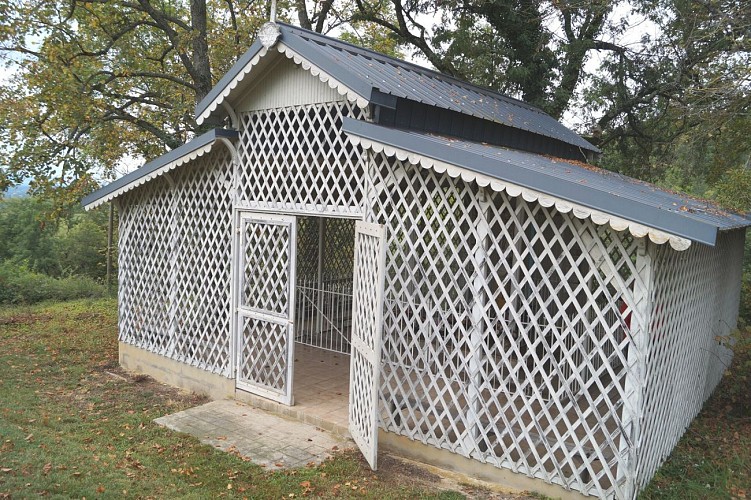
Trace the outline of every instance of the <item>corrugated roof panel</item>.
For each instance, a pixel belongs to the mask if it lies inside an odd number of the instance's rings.
[[[346,118],[343,131],[362,137],[467,169],[494,178],[538,191],[647,226],[703,243],[714,244],[717,231],[751,226],[751,221],[747,217],[720,209],[715,204],[663,189],[655,185],[581,163],[507,148],[430,134],[384,127]]]
[[[540,110],[524,102],[425,68],[313,32],[278,22],[282,35],[282,41],[294,51],[357,94],[369,100],[375,89],[384,94],[415,101],[487,120],[561,141],[589,151],[600,152],[597,148]],[[234,87],[243,77],[243,71],[249,62],[264,50],[257,40],[202,101],[197,105],[195,110],[197,119],[224,99],[225,89]]]
[[[282,25],[283,41],[293,48],[299,47],[295,42],[295,37],[308,43],[315,43],[322,54],[326,55],[334,66],[326,69],[333,72],[334,78],[340,79],[342,72],[346,72],[373,86],[384,93],[478,117],[552,138],[589,150],[598,151],[595,147],[542,111],[526,103],[427,69],[309,31],[287,25]]]

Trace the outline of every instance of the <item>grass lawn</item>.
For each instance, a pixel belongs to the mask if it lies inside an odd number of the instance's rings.
[[[152,422],[154,418],[202,403],[201,399],[161,385],[145,377],[133,377],[122,372],[117,365],[116,310],[115,300],[86,300],[26,307],[0,308],[0,497],[28,497],[41,495],[94,498],[113,497],[216,497],[287,498],[305,496],[327,496],[393,498],[461,498],[461,493],[438,489],[438,479],[423,471],[387,459],[378,474],[370,471],[356,453],[343,454],[319,467],[275,473],[199,443],[196,439],[161,428]],[[745,348],[713,397],[642,496],[648,498],[751,498],[751,404],[749,348]],[[482,497],[484,492],[466,488],[465,493]]]
[[[88,498],[120,497],[161,498],[182,497],[206,499],[216,497],[287,498],[303,496],[329,496],[385,498],[462,498],[460,493],[436,489],[428,473],[372,473],[355,453],[340,456],[316,468],[274,473],[200,443],[197,439],[161,428],[152,422],[154,418],[199,404],[202,399],[168,388],[145,377],[130,377],[117,367],[116,308],[115,300],[86,300],[27,307],[0,308],[0,498],[33,497],[43,495]]]
[[[747,328],[737,339],[733,364],[729,367],[718,388],[688,429],[671,455],[657,472],[649,485],[639,496],[643,499],[742,499],[751,498],[751,329]]]

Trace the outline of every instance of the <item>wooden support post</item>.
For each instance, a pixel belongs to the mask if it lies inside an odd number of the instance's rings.
[[[180,229],[181,225],[180,216],[180,208],[178,202],[178,187],[168,172],[163,175],[169,186],[170,198],[171,216],[169,220],[169,245],[167,273],[168,301],[167,306],[168,336],[168,346],[166,355],[170,356],[174,356],[178,347],[177,337],[179,333],[177,327],[179,310],[177,302],[178,286],[178,260],[180,241]]]
[[[490,227],[488,220],[489,200],[483,187],[477,194],[480,207],[477,223],[477,240],[475,244],[473,259],[475,270],[473,277],[472,290],[474,299],[472,304],[470,342],[471,355],[469,367],[467,422],[470,423],[464,444],[469,455],[475,450],[481,448],[478,441],[483,438],[480,428],[479,415],[482,409],[481,386],[483,381],[482,370],[484,355],[485,320],[486,316],[487,261]]]
[[[113,233],[114,211],[114,201],[109,202],[108,228],[107,239],[106,270],[106,282],[107,294],[111,296],[112,278],[112,264],[113,242]]]
[[[619,482],[624,481],[624,486],[620,490],[626,499],[635,498],[638,488],[638,463],[640,443],[643,438],[641,429],[647,374],[647,362],[649,355],[649,332],[652,308],[651,292],[653,287],[654,272],[651,253],[652,245],[644,237],[639,243],[636,256],[636,266],[637,275],[634,281],[632,323],[624,392],[624,403],[622,415],[622,434],[619,453],[625,456],[625,468],[619,467],[617,475]]]

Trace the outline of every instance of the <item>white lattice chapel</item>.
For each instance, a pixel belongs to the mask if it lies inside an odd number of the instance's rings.
[[[425,457],[498,482],[513,476],[553,495],[632,498],[645,486],[712,392],[733,354],[722,341],[736,326],[745,228],[751,223],[743,216],[584,164],[600,151],[537,109],[522,102],[371,51],[280,23],[267,28],[264,44],[258,40],[196,108],[197,122],[224,123],[83,199],[87,209],[112,201],[120,212],[119,296],[121,364],[175,385],[221,397],[236,397],[306,412],[339,408],[345,427],[375,469],[379,442],[408,455]]]

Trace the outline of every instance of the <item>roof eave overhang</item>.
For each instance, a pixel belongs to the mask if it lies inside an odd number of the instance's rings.
[[[217,141],[224,139],[232,140],[237,139],[238,133],[232,130],[214,129],[169,152],[116,180],[83,198],[81,204],[87,211],[110,201],[135,188],[145,183],[209,152]]]
[[[510,185],[529,190],[526,198],[538,193],[556,200],[563,200],[563,204],[556,203],[556,207],[591,217],[594,222],[600,224],[608,223],[616,230],[628,229],[637,237],[649,236],[652,241],[659,243],[669,242],[674,249],[681,250],[688,248],[692,241],[715,246],[719,227],[688,218],[678,213],[658,209],[635,200],[618,198],[618,211],[611,210],[614,194],[577,183],[522,168],[509,162],[510,168],[494,179],[500,182],[503,189]],[[438,163],[443,169],[448,165],[459,168],[454,173],[465,178],[462,171],[477,174],[474,179],[483,179],[486,184],[492,182],[485,172],[497,169],[497,161],[477,154],[458,150],[446,145],[441,145],[413,135],[408,135],[399,130],[380,126],[345,117],[342,128],[349,136],[367,140],[367,146],[377,143],[386,154],[409,159],[413,164],[427,158],[429,163]]]
[[[258,39],[251,46],[237,61],[232,67],[219,81],[211,90],[195,107],[195,119],[200,126],[218,107],[243,78],[247,75],[260,59],[266,55],[267,50]]]

